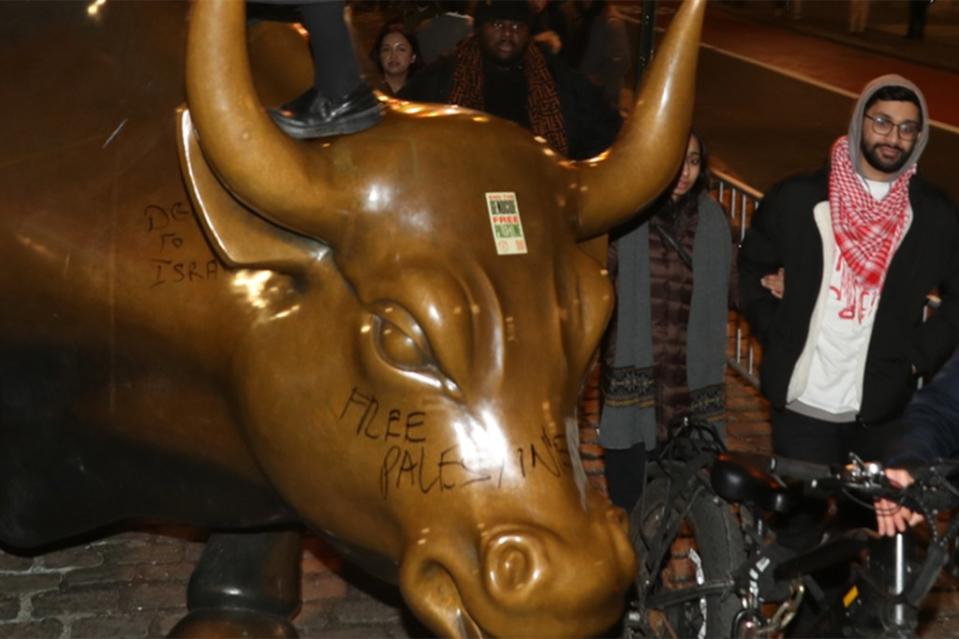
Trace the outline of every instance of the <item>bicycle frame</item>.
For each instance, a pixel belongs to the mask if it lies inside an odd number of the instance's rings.
[[[871,637],[914,637],[918,621],[917,611],[949,557],[949,548],[959,533],[959,517],[954,517],[944,535],[935,530],[921,565],[911,567],[904,536],[893,539],[888,556],[876,550],[881,543],[874,531],[858,529],[839,535],[791,558],[782,555],[765,523],[770,512],[785,512],[795,507],[797,494],[778,475],[746,470],[753,483],[744,480],[736,484],[738,491],[716,483],[716,468],[729,458],[718,438],[690,435],[702,431],[702,426],[688,425],[650,466],[650,485],[657,481],[668,487],[664,501],[672,506],[664,510],[651,535],[639,531],[646,548],[644,580],[636,582],[640,602],[629,618],[641,637],[651,636],[647,617],[652,609],[664,614],[671,608],[693,605],[715,598],[736,597],[740,608],[731,623],[708,633],[750,639],[778,636],[792,622],[804,601],[812,598],[824,607],[814,629],[818,636],[839,636],[864,630]],[[663,565],[673,541],[698,500],[714,501],[735,514],[745,559],[727,574],[698,579],[696,584],[675,590],[657,588],[657,571]],[[807,472],[814,468],[825,475],[807,484],[823,495],[837,495],[852,486],[886,485],[881,466],[859,462],[859,472],[840,481],[834,469],[799,463],[785,466],[786,470]],[[852,584],[833,599],[823,597],[822,590],[811,574],[823,567],[852,565]],[[935,516],[921,494],[917,504],[931,522]],[[783,477],[795,477],[778,468]],[[777,607],[769,612],[770,602]]]
[[[775,566],[773,574],[776,581],[801,581],[808,586],[815,572],[834,566],[853,565],[851,585],[825,604],[811,631],[814,636],[914,637],[918,623],[918,609],[949,557],[949,548],[959,532],[959,517],[953,517],[945,534],[938,534],[934,513],[923,496],[925,483],[918,482],[917,502],[932,527],[933,539],[927,547],[925,559],[916,567],[910,567],[906,535],[900,533],[893,538],[881,538],[870,529],[853,529]],[[810,486],[829,495],[836,495],[851,488],[863,489],[874,495],[885,495],[880,491],[889,490],[880,467],[853,459],[850,470],[809,482]],[[765,636],[778,633],[790,620],[778,625],[775,619],[765,620],[759,612],[758,597],[744,600],[744,617],[752,627],[740,626],[737,636]],[[721,480],[712,482],[724,498],[733,497],[743,507],[754,508],[742,495],[727,494]],[[774,493],[783,489],[782,482],[758,482],[751,487],[764,486]],[[934,468],[931,472],[932,486],[941,485],[945,480]],[[720,461],[713,469],[713,476],[730,469],[722,466],[724,459],[720,455]],[[756,478],[756,468],[746,468],[747,475]],[[767,496],[755,499],[769,503],[775,501]]]

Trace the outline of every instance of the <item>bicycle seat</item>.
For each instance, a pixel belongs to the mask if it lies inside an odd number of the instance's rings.
[[[726,501],[749,503],[767,511],[783,513],[791,510],[797,501],[795,495],[786,487],[772,476],[749,464],[726,453],[718,454],[713,464],[710,477],[713,490]]]

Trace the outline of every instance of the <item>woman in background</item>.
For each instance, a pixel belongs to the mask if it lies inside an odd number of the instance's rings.
[[[394,96],[403,88],[409,78],[419,67],[419,51],[415,35],[406,29],[403,23],[399,21],[392,21],[385,24],[378,36],[370,54],[382,74],[383,80],[378,88],[387,95]]]
[[[616,319],[608,334],[603,384],[604,405],[600,423],[600,442],[605,450],[606,479],[612,502],[630,511],[643,493],[647,452],[669,439],[671,428],[685,416],[709,421],[724,436],[725,400],[724,380],[730,279],[733,266],[733,248],[729,226],[722,208],[707,192],[708,174],[705,149],[700,137],[691,132],[681,170],[663,196],[615,236],[610,252],[610,274],[615,280],[617,295]]]

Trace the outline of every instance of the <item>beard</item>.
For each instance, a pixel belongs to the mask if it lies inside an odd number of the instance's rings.
[[[883,144],[877,143],[870,146],[863,140],[861,143],[861,151],[868,164],[875,169],[884,173],[892,174],[900,170],[910,160],[912,149],[907,150],[895,144]],[[893,148],[899,151],[899,155],[892,160],[888,160],[882,157],[879,153],[880,148]]]

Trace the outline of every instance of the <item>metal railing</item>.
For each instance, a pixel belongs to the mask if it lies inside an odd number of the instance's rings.
[[[713,170],[711,174],[710,192],[728,214],[734,237],[738,238],[737,243],[741,243],[749,226],[753,214],[762,196],[761,192],[736,178],[721,171]],[[726,362],[729,366],[755,387],[759,387],[758,369],[760,348],[757,342],[749,336],[749,328],[744,316],[736,311],[731,311],[730,316],[728,333],[733,340],[732,353]]]
[[[710,192],[728,214],[734,237],[741,243],[749,226],[753,215],[763,194],[753,187],[722,171],[712,170],[711,175]],[[732,354],[727,361],[729,366],[755,387],[759,388],[758,368],[761,358],[761,348],[756,340],[751,337],[745,317],[737,311],[730,311],[729,334],[733,341]],[[940,299],[935,295],[929,295],[923,313],[923,320],[927,319],[930,312],[939,307]]]
[[[730,175],[720,171],[712,170],[710,189],[711,193],[724,208],[730,216],[730,224],[741,242],[751,220],[752,215],[763,195],[760,191]]]

